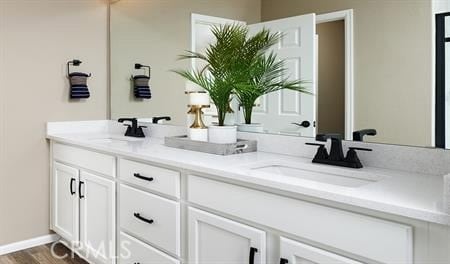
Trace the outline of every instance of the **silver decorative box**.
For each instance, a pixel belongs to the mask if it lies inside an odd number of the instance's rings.
[[[207,153],[219,155],[229,155],[243,153],[253,152],[257,151],[257,140],[244,140],[238,139],[237,143],[222,144],[207,142],[190,140],[187,136],[175,136],[173,137],[165,137],[165,146],[182,149]]]

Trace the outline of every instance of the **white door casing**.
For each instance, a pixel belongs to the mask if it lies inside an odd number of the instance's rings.
[[[274,52],[278,58],[285,61],[285,66],[287,70],[288,78],[292,80],[300,79],[308,82],[306,85],[312,93],[317,94],[316,89],[316,70],[317,66],[316,49],[316,39],[315,41],[316,30],[315,13],[298,16],[249,25],[250,32],[256,32],[266,28],[274,32],[279,32],[284,35],[279,42],[270,51]],[[314,95],[303,94],[289,90],[283,90],[263,96],[260,100],[260,105],[254,108],[252,119],[252,123],[263,123],[265,131],[275,133],[282,133],[299,135],[304,136],[315,136],[316,131],[314,124],[316,113],[316,100]],[[305,128],[291,123],[300,123],[306,121],[310,122],[310,126]],[[242,120],[242,113],[238,116]]]
[[[446,149],[450,149],[450,74],[448,69],[450,69],[450,42],[446,42],[445,45],[445,69],[447,69],[445,74],[445,130],[445,142],[446,146],[445,147]],[[445,17],[445,29],[446,31],[445,36],[450,39],[450,16]]]
[[[105,264],[113,263],[112,257],[115,253],[115,200],[115,183],[103,177],[82,171],[80,172],[80,182],[81,184],[79,198],[80,196],[80,241],[83,249],[88,259],[92,258]]]
[[[362,264],[362,263],[315,247],[298,242],[287,238],[281,237],[280,240],[280,263],[299,264],[327,264],[331,263],[336,264]]]
[[[249,263],[249,259],[252,251],[254,252],[254,264],[266,264],[266,236],[264,231],[209,213],[190,207],[188,210],[188,240],[189,262],[194,264],[229,263]]]
[[[79,207],[78,192],[77,188],[79,179],[79,172],[77,169],[55,162],[54,161],[53,172],[53,200],[53,230],[70,243],[77,243],[79,240]]]

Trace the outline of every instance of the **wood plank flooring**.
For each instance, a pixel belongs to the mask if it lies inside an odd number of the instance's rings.
[[[54,246],[54,252],[56,256],[52,256],[51,248],[52,244],[44,245],[20,251],[5,255],[0,256],[0,264],[88,264],[88,263],[76,255],[72,253],[69,249],[60,243],[59,243]],[[64,258],[58,258],[58,256],[67,256]]]

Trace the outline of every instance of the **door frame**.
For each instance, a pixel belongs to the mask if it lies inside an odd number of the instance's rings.
[[[316,15],[316,24],[317,24],[335,21],[344,20],[345,34],[345,140],[352,140],[352,136],[354,129],[354,39],[353,16],[353,9],[344,10]],[[320,57],[320,51],[319,54]]]
[[[435,147],[440,148],[445,148],[449,146],[448,139],[446,137],[448,127],[447,121],[446,110],[448,108],[446,100],[446,52],[445,47],[447,42],[450,42],[450,38],[446,37],[445,26],[445,18],[450,16],[450,11],[445,13],[439,13],[435,15],[435,87],[436,85],[435,95]]]

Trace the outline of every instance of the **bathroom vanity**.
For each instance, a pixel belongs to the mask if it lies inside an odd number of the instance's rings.
[[[369,167],[354,169],[312,164],[310,157],[299,157],[261,151],[227,156],[221,156],[170,148],[163,145],[161,134],[180,134],[184,129],[171,126],[151,127],[152,136],[142,139],[123,137],[123,128],[117,128],[114,121],[48,123],[48,133],[51,149],[51,229],[61,236],[62,240],[92,263],[305,263],[450,263],[450,215],[442,211],[443,177],[397,170]]]

